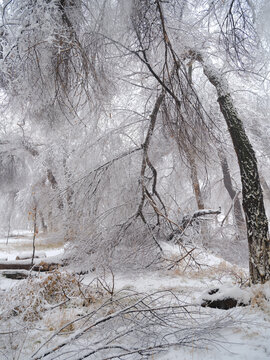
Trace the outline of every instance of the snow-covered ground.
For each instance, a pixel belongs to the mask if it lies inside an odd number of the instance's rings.
[[[173,348],[167,353],[155,357],[155,359],[166,360],[226,360],[230,359],[241,360],[265,360],[270,359],[270,306],[263,310],[255,304],[252,306],[234,308],[230,310],[208,309],[207,311],[213,319],[224,315],[232,320],[235,323],[229,327],[218,331],[218,337],[205,349],[198,348],[194,345]],[[200,302],[202,295],[206,290],[217,287],[223,288],[225,284],[235,287],[235,280],[224,276],[224,282],[215,279],[215,275],[210,278],[197,275],[195,278],[183,275],[173,275],[161,272],[156,272],[149,274],[144,274],[127,276],[122,274],[114,280],[120,287],[128,286],[139,291],[152,291],[162,289],[171,289],[185,301],[190,301],[195,303]],[[219,275],[217,269],[217,279]]]
[[[58,359],[59,351],[46,355],[46,349],[52,350],[69,339],[71,344],[62,347],[63,353],[59,359],[82,359],[86,351],[94,348],[97,352],[84,358],[91,359],[109,359],[115,353],[109,349],[99,353],[98,349],[116,330],[111,327],[106,328],[106,319],[116,316],[112,326],[122,326],[117,329],[117,334],[123,331],[123,321],[135,312],[135,306],[129,314],[122,314],[123,304],[128,307],[132,301],[136,301],[147,294],[151,294],[146,306],[156,306],[157,299],[161,299],[158,304],[169,305],[165,313],[158,313],[173,324],[172,317],[175,305],[186,304],[188,309],[192,303],[191,314],[183,318],[183,324],[179,323],[172,326],[171,332],[187,331],[191,325],[195,329],[202,327],[202,332],[194,332],[194,340],[188,331],[188,340],[181,346],[176,344],[163,351],[149,355],[131,354],[120,359],[191,360],[225,360],[229,359],[242,360],[270,360],[270,304],[266,297],[270,298],[270,285],[246,287],[247,271],[229,263],[220,258],[202,250],[194,250],[192,253],[196,261],[187,265],[186,261],[176,263],[179,254],[177,246],[162,244],[166,252],[167,264],[158,270],[151,270],[118,272],[90,273],[80,277],[80,282],[85,299],[81,298],[78,291],[72,295],[67,294],[67,283],[73,282],[72,276],[60,271],[56,276],[40,274],[37,279],[23,280],[10,280],[0,276],[0,287],[3,300],[0,311],[2,341],[0,338],[0,359],[39,359],[42,355],[46,359]],[[209,289],[219,288],[222,293],[237,296],[244,295],[251,298],[251,304],[244,307],[238,307],[228,310],[205,308],[198,306]],[[63,293],[54,304],[50,300],[57,296],[54,292],[60,285],[65,293],[65,306],[58,306],[62,299]],[[39,302],[38,308],[32,304],[37,299],[33,294],[38,290],[46,298],[46,302]],[[74,334],[78,334],[87,323],[87,337],[82,340],[74,340]],[[29,315],[24,308],[22,312],[18,310],[23,301],[34,314],[29,323]],[[158,342],[159,332],[164,331],[162,324],[153,326],[153,332]],[[147,324],[148,319],[144,317],[139,321],[146,321],[141,331],[145,331],[145,337],[151,336]],[[96,289],[91,294],[91,301],[85,305],[86,293],[93,285]],[[48,245],[47,254],[51,251],[62,251],[60,247],[52,249]],[[5,310],[12,305],[9,316],[3,316]],[[100,319],[105,322],[104,328],[98,329]],[[123,349],[129,344],[123,336]],[[57,329],[65,326],[63,330],[57,334]],[[28,335],[23,337],[24,328]],[[65,328],[72,320],[76,321]],[[175,261],[175,266],[171,267],[172,261]],[[26,287],[33,290],[25,292]],[[86,346],[86,340],[92,344]],[[81,319],[89,319],[81,323]],[[170,299],[168,304],[164,299]],[[149,322],[154,321],[149,316]],[[7,324],[11,332],[7,331]],[[9,243],[16,244],[15,240]],[[116,315],[118,310],[121,316]],[[179,314],[175,313],[176,320]],[[101,341],[97,336],[102,336]],[[17,239],[18,243],[23,239]]]
[[[270,304],[265,303],[266,308],[258,306],[255,300],[252,305],[245,307],[237,307],[230,310],[224,310],[208,308],[206,311],[213,319],[224,316],[231,318],[233,324],[230,327],[220,330],[216,339],[206,348],[198,348],[194,345],[172,348],[167,352],[153,358],[163,360],[200,360],[204,359],[209,360],[225,360],[229,359],[242,360],[266,360],[270,359]],[[160,290],[171,290],[176,294],[185,302],[197,304],[201,302],[203,294],[207,293],[207,290],[219,287],[229,294],[237,297],[240,289],[240,282],[246,280],[247,274],[247,269],[241,269],[209,253],[198,251],[196,258],[201,265],[201,269],[194,271],[187,270],[183,273],[178,269],[171,271],[162,270],[162,271],[121,274],[116,274],[114,281],[118,290],[125,288],[133,289],[139,292],[152,292]],[[163,244],[163,248],[166,248],[168,252],[172,254],[177,252],[177,246]],[[270,284],[263,289],[268,295],[270,300]],[[260,286],[253,288],[253,292],[260,295]],[[91,277],[86,277],[84,281],[89,282]],[[251,290],[242,290],[249,294]]]
[[[18,255],[23,256],[32,252],[33,242],[33,233],[23,230],[19,230],[17,231],[13,231],[11,236],[8,239],[4,237],[0,238],[0,260],[6,260],[10,261],[15,259]],[[38,252],[46,253],[46,257],[62,254],[64,251],[63,245],[63,241],[56,237],[52,237],[48,238],[42,234],[38,234],[35,241],[36,249],[38,256]]]

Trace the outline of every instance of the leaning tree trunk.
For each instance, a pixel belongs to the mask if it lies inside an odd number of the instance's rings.
[[[183,148],[190,166],[190,172],[193,189],[195,196],[197,204],[198,210],[204,209],[205,208],[202,194],[199,182],[198,177],[197,167],[195,157],[195,152],[193,146],[195,139],[196,138],[192,137],[192,143],[190,148],[189,143],[185,144],[185,141],[180,142],[178,141],[179,150],[181,151],[181,144]],[[191,62],[188,66],[188,80],[190,84],[193,84],[192,77],[193,67]],[[193,93],[191,90],[191,95],[192,97]]]
[[[189,145],[186,145],[182,144],[182,146],[185,152],[190,168],[190,173],[192,184],[193,189],[198,209],[198,210],[202,210],[205,209],[203,198],[200,185],[199,183],[197,167],[196,163],[195,156],[193,149],[189,148]],[[207,249],[209,245],[209,233],[208,228],[206,220],[205,222],[201,222],[200,231],[201,233],[202,243]],[[179,150],[180,148],[180,143],[179,145]]]
[[[188,145],[184,146],[183,146],[190,168],[190,173],[193,189],[195,196],[198,209],[199,210],[204,209],[203,197],[202,196],[201,189],[199,183],[198,176],[197,167],[193,150],[188,148]]]
[[[206,64],[200,55],[196,55],[196,59],[201,62],[204,72],[208,79],[215,87],[217,91],[220,108],[227,124],[228,128],[238,160],[241,176],[243,200],[243,208],[245,213],[249,248],[249,260],[250,276],[252,283],[264,283],[270,279],[270,244],[268,230],[268,221],[265,212],[262,189],[260,183],[259,175],[255,153],[246,133],[242,122],[238,114],[228,89],[228,84],[222,76],[212,65]]]
[[[233,203],[233,207],[234,213],[235,223],[237,227],[239,234],[243,233],[243,231],[245,228],[245,221],[243,217],[241,205],[239,198],[237,197],[237,193],[233,186],[228,163],[225,155],[222,150],[218,150],[218,154],[220,161],[223,175],[223,179],[224,185]]]

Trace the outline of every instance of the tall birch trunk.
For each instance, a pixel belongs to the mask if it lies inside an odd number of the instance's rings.
[[[197,56],[196,59],[201,62],[204,72],[208,79],[215,87],[217,91],[220,108],[226,122],[238,160],[241,176],[243,200],[243,207],[246,220],[249,251],[249,260],[250,278],[253,283],[264,283],[270,279],[270,245],[268,229],[268,221],[265,212],[262,189],[260,182],[255,153],[247,135],[241,120],[234,105],[233,100],[229,92],[228,85],[221,73],[216,70],[213,65],[205,63],[201,56]]]

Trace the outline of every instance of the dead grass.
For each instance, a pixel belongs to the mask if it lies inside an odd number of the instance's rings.
[[[65,311],[70,308],[86,307],[102,300],[105,294],[101,289],[94,285],[86,286],[81,283],[77,277],[66,272],[60,272],[58,269],[38,279],[36,278],[31,278],[24,280],[18,285],[5,294],[1,307],[8,310],[3,313],[2,318],[7,318],[11,316],[18,316],[22,317],[23,321],[30,322],[39,320],[43,317],[45,312],[59,307],[59,308],[63,314],[63,319],[60,321],[65,321]]]
[[[67,333],[72,332],[75,330],[75,324],[71,322],[76,319],[78,316],[78,311],[75,310],[77,309],[62,309],[59,311],[47,314],[44,318],[44,324],[46,328],[50,331],[55,331],[59,329],[63,329],[59,332],[63,333]]]
[[[247,272],[235,265],[230,264],[225,261],[221,261],[218,265],[214,265],[210,266],[204,265],[195,267],[193,266],[189,266],[185,263],[180,262],[170,273],[175,276],[184,276],[190,279],[190,278],[202,280],[204,278],[212,280],[216,280],[221,283],[229,279],[234,284],[242,286],[247,285],[249,280]],[[178,258],[174,255],[170,261],[173,261]]]
[[[252,286],[251,291],[252,291],[251,300],[251,304],[252,308],[256,309],[258,308],[264,312],[267,316],[270,316],[270,281],[268,281],[268,282],[262,285],[258,285]]]

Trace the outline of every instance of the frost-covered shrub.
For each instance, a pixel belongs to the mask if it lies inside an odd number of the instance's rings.
[[[25,321],[35,321],[42,318],[44,313],[45,312],[59,306],[63,309],[74,306],[87,306],[94,303],[103,297],[103,291],[97,287],[93,286],[86,286],[81,283],[78,278],[68,273],[61,273],[56,271],[40,278],[30,278],[21,282],[18,286],[14,286],[9,292],[5,293],[1,306],[4,311],[1,315],[1,320],[8,320],[10,317],[19,316]]]

